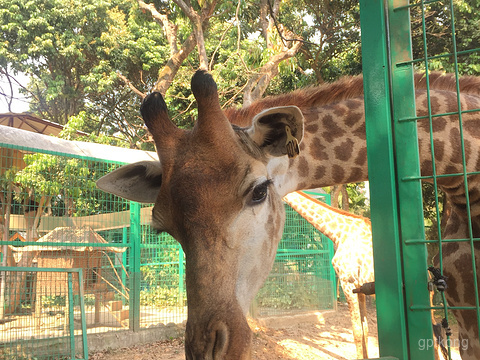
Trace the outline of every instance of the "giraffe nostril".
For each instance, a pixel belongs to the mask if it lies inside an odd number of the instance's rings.
[[[213,350],[213,360],[220,360],[224,359],[224,357],[227,351],[228,345],[228,340],[229,336],[228,331],[226,324],[222,323],[220,323],[218,327],[215,331],[215,336]]]

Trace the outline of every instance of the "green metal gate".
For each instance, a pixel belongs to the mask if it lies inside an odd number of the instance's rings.
[[[450,65],[446,65],[445,69],[455,73],[458,80],[459,74],[460,55],[469,56],[479,49],[457,49],[455,34],[455,6],[463,2],[420,1],[411,3],[407,0],[386,1],[360,0],[360,7],[362,30],[362,46],[368,157],[369,161],[369,177],[371,185],[371,207],[375,263],[379,344],[381,356],[393,356],[399,359],[434,359],[431,311],[440,312],[442,317],[451,324],[455,322],[442,292],[437,306],[430,306],[428,267],[433,264],[427,250],[442,245],[440,222],[442,206],[441,194],[434,190],[435,227],[439,234],[437,238],[426,237],[424,218],[426,210],[421,203],[428,191],[422,187],[420,170],[417,133],[417,123],[429,124],[432,135],[432,120],[438,116],[455,115],[459,117],[459,128],[462,128],[462,110],[458,99],[458,111],[451,114],[432,114],[429,100],[429,116],[418,117],[416,113],[413,74],[418,70],[430,72],[433,61],[450,59]],[[441,6],[442,11],[449,14],[448,21],[443,25],[449,37],[450,49],[440,54],[430,53],[427,47],[427,26],[429,19],[426,15],[431,6]],[[456,333],[446,341],[449,359],[453,348],[464,346]],[[415,39],[412,38],[411,25],[413,15],[420,26]],[[468,174],[465,165],[465,148],[462,140],[464,172],[455,175],[467,180]],[[415,59],[412,54],[412,43],[420,44],[419,56]],[[434,174],[428,179],[435,184],[444,174],[437,174],[434,169]],[[478,288],[474,288],[477,306],[473,308],[478,319]],[[474,239],[471,231],[470,238],[462,240],[469,243],[473,252]],[[430,147],[434,153],[434,138],[431,134]],[[435,163],[432,155],[433,169]]]

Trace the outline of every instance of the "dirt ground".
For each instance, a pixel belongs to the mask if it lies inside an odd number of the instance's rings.
[[[286,359],[327,360],[356,359],[356,353],[347,305],[339,304],[337,311],[326,311],[286,317],[261,319],[257,321],[249,320],[250,325],[254,333],[253,344],[253,358],[261,360]],[[185,359],[183,338],[151,344],[107,351],[90,355],[89,358],[95,360],[150,360],[157,359],[180,360]],[[374,307],[368,309],[371,315],[369,322],[369,358],[378,357],[378,349],[376,319]]]
[[[356,349],[354,344],[348,308],[345,304],[339,304],[337,311],[327,311],[284,317],[270,318],[248,321],[254,333],[253,342],[253,359],[262,360],[287,359],[318,360],[343,360],[356,358]],[[145,345],[106,351],[98,353],[90,354],[89,358],[93,360],[154,360],[158,359],[175,360],[185,360],[183,338],[179,338]],[[369,358],[375,358],[379,357],[375,307],[370,305],[368,309],[369,317]],[[458,349],[452,348],[452,360],[460,360]]]

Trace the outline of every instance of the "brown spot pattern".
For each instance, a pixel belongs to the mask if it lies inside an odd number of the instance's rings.
[[[345,102],[347,107],[352,111],[357,109],[362,108],[363,111],[363,103],[361,100],[357,99],[350,99]]]
[[[451,216],[447,224],[445,231],[446,234],[455,234],[459,231],[460,227],[461,221],[458,217],[458,215],[454,212],[452,212]]]
[[[334,109],[334,111],[333,112],[336,117],[343,117],[347,111],[347,108],[343,106],[339,105]]]
[[[338,126],[331,115],[328,114],[323,117],[322,122],[325,130],[322,132],[322,136],[325,140],[326,141],[330,143],[334,141],[336,139],[343,136],[346,132],[342,128]]]
[[[432,112],[432,114],[439,113],[440,111],[440,104],[438,98],[435,96],[430,96],[430,101]]]
[[[363,166],[366,164],[367,160],[367,149],[365,148],[361,148],[363,149],[360,149],[354,161],[356,165]]]
[[[333,165],[332,168],[332,177],[336,184],[340,184],[344,182],[343,181],[345,177],[345,173],[344,168],[338,165]]]
[[[441,117],[433,119],[432,127],[435,133],[436,132],[440,132],[445,130],[447,124],[447,120],[443,117]]]
[[[366,140],[366,134],[365,123],[363,123],[363,124],[353,131],[352,134],[359,138],[363,140]]]
[[[435,140],[434,141],[434,145],[435,159],[438,161],[442,161],[444,157],[445,143],[444,141],[441,141],[437,139]]]
[[[305,131],[309,133],[313,134],[317,132],[319,127],[318,124],[312,123],[314,124],[309,124],[305,126]]]
[[[316,169],[315,173],[315,177],[318,179],[320,179],[324,177],[326,173],[326,169],[325,166],[318,166]]]
[[[309,168],[307,160],[303,157],[300,157],[297,165],[298,167],[298,174],[302,177],[308,177],[309,173]]]
[[[322,140],[318,138],[315,138],[310,147],[310,154],[314,159],[319,160],[327,160],[328,156],[326,152],[326,147],[322,144]]]
[[[349,127],[352,127],[358,123],[358,122],[363,120],[364,118],[364,113],[362,112],[350,112],[345,120],[345,124]]]
[[[449,143],[450,145],[453,149],[452,153],[451,162],[456,163],[461,163],[462,160],[461,153],[459,150],[460,136],[459,129],[457,128],[452,128],[450,131],[449,138],[450,142]]]
[[[432,161],[430,160],[424,160],[421,164],[421,173],[424,177],[425,176],[432,174]]]
[[[478,121],[476,120],[468,120],[470,121],[465,121],[463,124],[464,130],[468,132],[469,134],[478,139],[480,139],[480,125]]]
[[[345,161],[349,160],[352,156],[354,143],[351,139],[347,139],[339,145],[335,147],[334,146],[334,150],[335,158],[339,160]]]
[[[464,142],[464,146],[465,160],[467,164],[469,160],[471,155],[471,145],[470,141],[465,139]]]
[[[356,182],[361,181],[358,179],[363,179],[363,169],[358,167],[353,167],[351,172],[350,176],[347,181],[348,183],[352,182]]]

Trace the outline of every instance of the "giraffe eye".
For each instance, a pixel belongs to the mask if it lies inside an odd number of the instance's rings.
[[[258,204],[264,201],[266,198],[268,194],[268,188],[271,183],[271,179],[266,181],[254,187],[252,193],[252,198],[251,200],[252,204]]]

